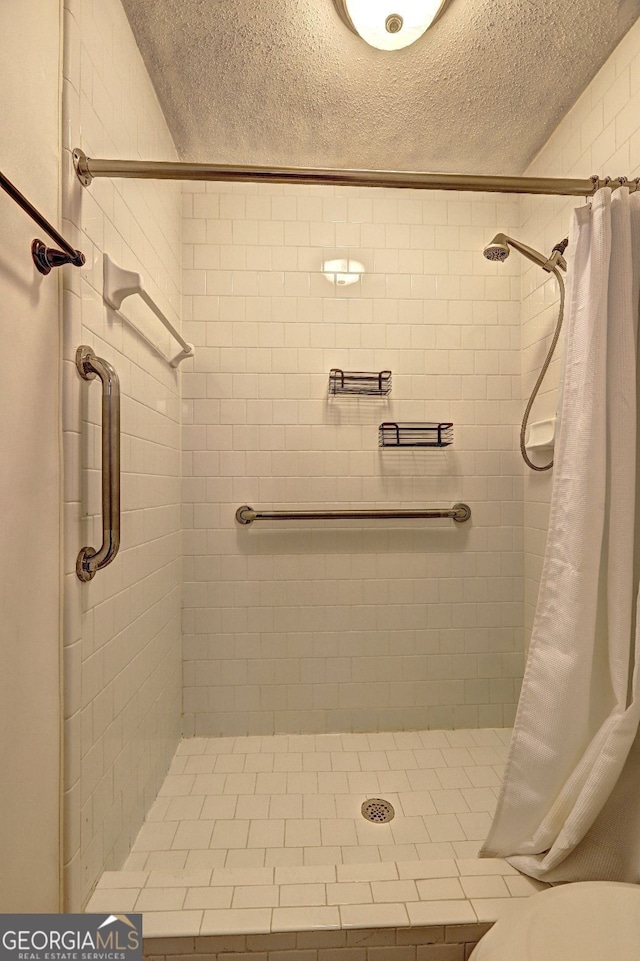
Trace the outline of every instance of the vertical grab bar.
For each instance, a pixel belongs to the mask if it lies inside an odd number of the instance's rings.
[[[118,375],[112,366],[105,360],[96,356],[89,346],[80,346],[76,353],[76,367],[84,380],[93,380],[98,376],[102,383],[102,516],[103,542],[98,551],[86,545],[77,556],[76,572],[79,579],[84,582],[91,580],[97,571],[103,569],[115,558],[120,546],[120,388]]]

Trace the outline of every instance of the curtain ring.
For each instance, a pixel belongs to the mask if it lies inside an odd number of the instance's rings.
[[[587,206],[591,207],[594,198],[599,188],[600,182],[600,178],[598,174],[594,174],[590,176],[590,180],[593,186],[593,192],[585,197],[585,202]]]

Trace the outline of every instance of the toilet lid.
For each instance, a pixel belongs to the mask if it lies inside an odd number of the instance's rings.
[[[470,961],[575,961],[637,961],[640,957],[640,885],[615,882],[578,882],[551,888],[519,901],[493,927],[482,939],[472,954]]]

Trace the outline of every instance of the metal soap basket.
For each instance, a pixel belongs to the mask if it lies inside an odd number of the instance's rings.
[[[453,444],[453,423],[436,422],[414,423],[386,422],[379,425],[379,447],[384,448],[416,447],[443,448]]]
[[[392,384],[392,373],[389,369],[378,372],[345,371],[335,368],[329,372],[329,380],[328,391],[330,395],[352,395],[381,397],[386,396],[391,392]]]

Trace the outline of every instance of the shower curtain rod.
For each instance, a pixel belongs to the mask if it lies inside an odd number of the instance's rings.
[[[576,196],[589,196],[601,187],[626,185],[632,190],[638,189],[640,179],[591,177],[587,179],[518,177],[398,171],[235,165],[200,164],[180,162],[130,161],[89,158],[78,147],[72,152],[77,177],[86,188],[95,177],[170,180],[245,182],[296,184],[304,183],[353,186],[382,187]]]

